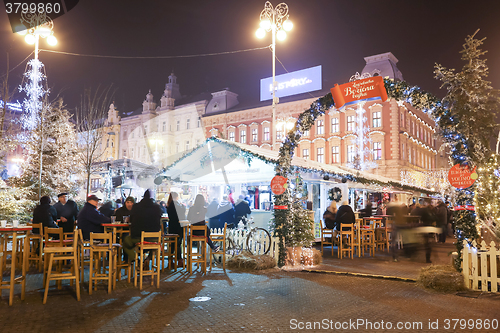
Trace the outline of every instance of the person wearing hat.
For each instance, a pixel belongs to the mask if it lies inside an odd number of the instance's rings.
[[[110,218],[105,216],[97,210],[98,203],[101,199],[96,196],[92,194],[87,197],[87,201],[82,209],[78,215],[77,222],[78,228],[82,230],[83,240],[90,240],[90,233],[93,232],[100,233],[104,232],[103,223],[110,223]]]
[[[124,222],[124,218],[125,216],[129,216],[131,215],[132,207],[134,206],[135,202],[135,198],[130,196],[128,197],[127,197],[125,201],[125,205],[116,210],[114,214],[116,217],[116,221]]]
[[[42,223],[43,227],[58,228],[58,226],[55,222],[55,220],[52,214],[52,210],[50,204],[51,200],[49,196],[42,196],[40,199],[40,204],[36,206],[33,212],[33,223]],[[32,229],[34,234],[38,234],[40,230],[36,229]]]
[[[58,194],[58,202],[52,206],[57,211],[57,219],[60,219],[60,225],[65,233],[69,233],[74,231],[75,222],[79,212],[77,204],[72,200],[67,200],[68,193],[65,192]]]

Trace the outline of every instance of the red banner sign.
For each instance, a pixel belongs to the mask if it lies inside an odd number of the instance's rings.
[[[376,76],[368,78],[354,81],[340,85],[336,84],[331,90],[332,96],[335,103],[335,107],[340,108],[346,104],[354,101],[378,97],[382,99],[382,101],[386,101],[388,97],[384,84],[382,76]]]
[[[478,176],[476,172],[476,167],[472,170],[466,165],[462,166],[459,164],[455,164],[449,171],[448,175],[448,179],[451,185],[456,188],[460,189],[467,188],[473,185]]]
[[[466,210],[473,211],[475,210],[475,206],[469,205],[464,205],[460,206],[455,206],[454,209],[455,211],[462,210]]]
[[[284,193],[286,189],[287,178],[282,176],[275,176],[271,181],[271,191],[276,195],[280,195]]]
[[[275,205],[272,207],[276,210],[284,210],[288,209],[288,206],[286,205]]]

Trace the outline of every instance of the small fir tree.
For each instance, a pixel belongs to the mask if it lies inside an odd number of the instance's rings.
[[[478,218],[481,220],[500,238],[500,157],[497,153],[491,156],[486,164],[480,168],[478,173],[479,177],[477,181],[476,188],[475,205]]]

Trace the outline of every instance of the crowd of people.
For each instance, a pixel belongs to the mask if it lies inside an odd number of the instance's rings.
[[[248,202],[242,196],[234,203],[230,196],[224,196],[222,202],[218,203],[215,198],[208,206],[203,195],[198,193],[186,216],[187,207],[180,202],[178,193],[171,192],[166,203],[162,202],[155,203],[148,189],[144,194],[143,199],[137,203],[133,197],[126,197],[123,206],[119,206],[120,202],[108,201],[99,207],[100,198],[95,195],[89,195],[80,211],[77,205],[73,200],[67,200],[68,193],[62,193],[58,195],[58,202],[52,206],[50,196],[44,196],[40,199],[40,203],[33,211],[33,223],[42,223],[43,227],[62,228],[65,233],[73,232],[76,224],[82,232],[82,236],[87,241],[90,237],[90,233],[100,233],[104,232],[103,224],[114,222],[130,222],[130,234],[124,237],[123,244],[126,259],[133,260],[135,256],[134,248],[136,243],[140,241],[141,231],[156,232],[161,230],[161,219],[163,214],[168,214],[168,230],[166,224],[164,228],[165,232],[179,235],[178,247],[177,251],[179,264],[182,264],[181,251],[183,232],[180,221],[188,219],[193,225],[205,225],[207,220],[209,224],[206,236],[208,245],[216,252],[220,249],[213,244],[210,238],[210,228],[223,228],[226,222],[230,228],[251,213]],[[198,235],[202,235],[204,231],[196,231]],[[38,229],[32,232],[39,233]],[[116,203],[119,207],[115,208]]]

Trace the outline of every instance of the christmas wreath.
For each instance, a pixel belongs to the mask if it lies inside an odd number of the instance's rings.
[[[328,194],[329,200],[333,200],[337,202],[338,202],[341,200],[342,196],[342,192],[340,188],[338,187],[334,187],[328,191]]]

